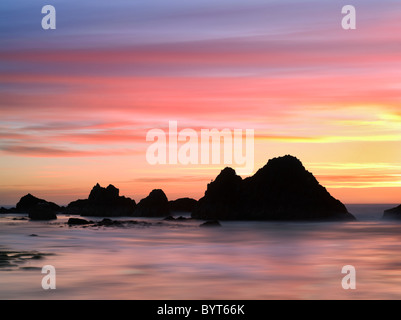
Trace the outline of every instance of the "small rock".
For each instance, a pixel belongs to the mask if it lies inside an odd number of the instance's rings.
[[[168,216],[162,220],[168,221],[172,221],[176,219],[174,217],[170,215],[171,216]]]
[[[201,224],[200,227],[221,227],[221,225],[218,220],[209,220],[211,221],[207,221]]]
[[[122,222],[121,221],[113,220],[106,218],[105,218],[99,222],[96,223],[96,226],[107,226],[105,227],[112,226],[122,226]]]
[[[68,222],[66,223],[69,225],[84,225],[89,224],[91,223],[87,220],[79,218],[69,218]]]

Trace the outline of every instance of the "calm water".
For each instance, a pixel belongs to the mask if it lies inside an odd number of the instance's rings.
[[[61,216],[54,222],[36,222],[11,220],[18,215],[0,215],[0,250],[25,251],[35,251],[54,254],[9,268],[0,268],[0,299],[401,299],[401,223],[380,221],[383,210],[392,205],[377,206],[348,205],[349,210],[358,218],[359,222],[330,223],[222,222],[222,228],[199,228],[199,221],[167,222],[157,225],[160,219],[145,219],[154,223],[151,227],[104,228],[91,228],[69,227],[64,224],[69,217]],[[41,286],[42,277],[41,266],[51,264],[57,271],[57,289],[45,291]],[[343,290],[341,284],[342,277],[341,268],[345,265],[353,265],[356,269],[357,290]]]

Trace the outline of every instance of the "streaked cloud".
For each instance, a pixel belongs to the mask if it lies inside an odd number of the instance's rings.
[[[401,33],[401,5],[400,1],[354,0],[358,15],[357,30],[348,33],[340,28],[341,4],[330,0],[280,1],[251,0],[191,1],[180,0],[114,1],[112,7],[106,0],[88,1],[60,1],[56,4],[58,21],[55,33],[44,32],[40,27],[40,12],[36,3],[26,0],[17,1],[3,0],[0,4],[0,141],[2,180],[12,185],[15,179],[22,186],[40,185],[43,190],[63,190],[56,197],[70,196],[74,184],[89,186],[97,179],[124,181],[123,187],[141,194],[141,183],[168,184],[170,194],[188,193],[201,194],[205,186],[203,182],[213,178],[220,167],[153,168],[147,165],[144,154],[147,145],[145,139],[147,130],[154,128],[167,130],[168,120],[178,121],[179,128],[232,128],[254,129],[259,163],[265,162],[270,154],[290,152],[305,158],[311,169],[330,188],[390,188],[395,197],[399,181],[401,153],[395,147],[401,140],[400,86],[401,68]],[[38,176],[30,175],[29,167],[38,172]],[[77,177],[74,171],[91,173]],[[175,183],[170,176],[183,178]],[[46,170],[50,166],[54,166],[51,174]]]

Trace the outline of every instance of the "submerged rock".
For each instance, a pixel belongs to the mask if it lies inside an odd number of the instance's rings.
[[[89,195],[88,199],[72,201],[63,211],[67,214],[75,214],[83,216],[115,217],[118,216],[132,216],[136,205],[134,200],[123,196],[119,196],[119,189],[110,184],[107,188],[102,187],[97,183],[92,189]]]
[[[383,218],[388,219],[401,219],[401,205],[398,206],[384,211],[383,216]]]
[[[201,224],[200,227],[221,227],[221,225],[219,221],[217,220],[209,220],[211,221],[207,221]]]
[[[54,254],[47,253],[43,253],[35,251],[18,251],[0,250],[0,271],[3,267],[4,268],[8,270],[12,270],[12,268],[19,267],[20,264],[30,261],[33,262],[34,260],[38,260],[42,259],[46,256],[49,256]]]
[[[272,159],[252,176],[244,179],[237,175],[233,169],[229,168],[222,170],[215,180],[208,184],[204,197],[199,200],[192,213],[192,217],[200,219],[241,220],[356,220],[340,201],[332,197],[329,193],[303,165],[297,158],[289,155]]]
[[[135,209],[134,216],[143,217],[164,217],[169,216],[170,213],[168,200],[164,192],[160,189],[153,189],[148,196],[140,201]]]
[[[123,227],[135,225],[145,226],[149,226],[152,224],[144,221],[139,222],[135,220],[113,220],[106,218],[104,218],[104,219],[98,222],[94,222],[93,225],[93,226],[98,227]]]
[[[180,216],[176,218],[175,219],[174,217],[170,215],[163,219],[165,221],[182,221],[192,219],[190,218],[185,217],[181,216]]]
[[[177,220],[172,216],[170,215],[166,217],[162,220],[167,221],[172,221]]]

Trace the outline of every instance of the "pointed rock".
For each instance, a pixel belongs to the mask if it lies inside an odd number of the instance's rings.
[[[326,189],[320,185],[312,173],[308,172],[297,158],[288,155],[286,156],[272,159],[254,175],[243,180],[235,174],[233,169],[227,168],[222,171],[215,181],[209,184],[204,197],[200,199],[192,214],[193,218],[228,220],[355,220],[340,201],[332,197]]]
[[[52,202],[49,202],[43,199],[38,198],[29,193],[28,194],[22,197],[19,201],[16,206],[16,211],[22,213],[26,213],[28,212],[39,204],[48,204],[48,207],[52,209],[53,211],[57,211],[61,208],[56,204]]]
[[[137,206],[134,213],[135,216],[148,217],[165,217],[170,215],[168,200],[164,192],[160,189],[153,189],[148,196],[140,201]]]
[[[193,218],[203,219],[207,220],[210,219],[233,220],[240,219],[241,212],[238,209],[241,204],[242,192],[242,186],[243,182],[241,177],[237,175],[234,169],[227,167],[220,172],[216,179],[207,185],[207,189],[204,197],[199,200],[192,213]]]
[[[119,195],[119,189],[110,184],[107,188],[102,187],[97,183],[92,189],[89,195],[88,199],[72,201],[64,211],[68,214],[77,214],[83,216],[115,217],[118,216],[132,216],[136,205],[135,200]]]

